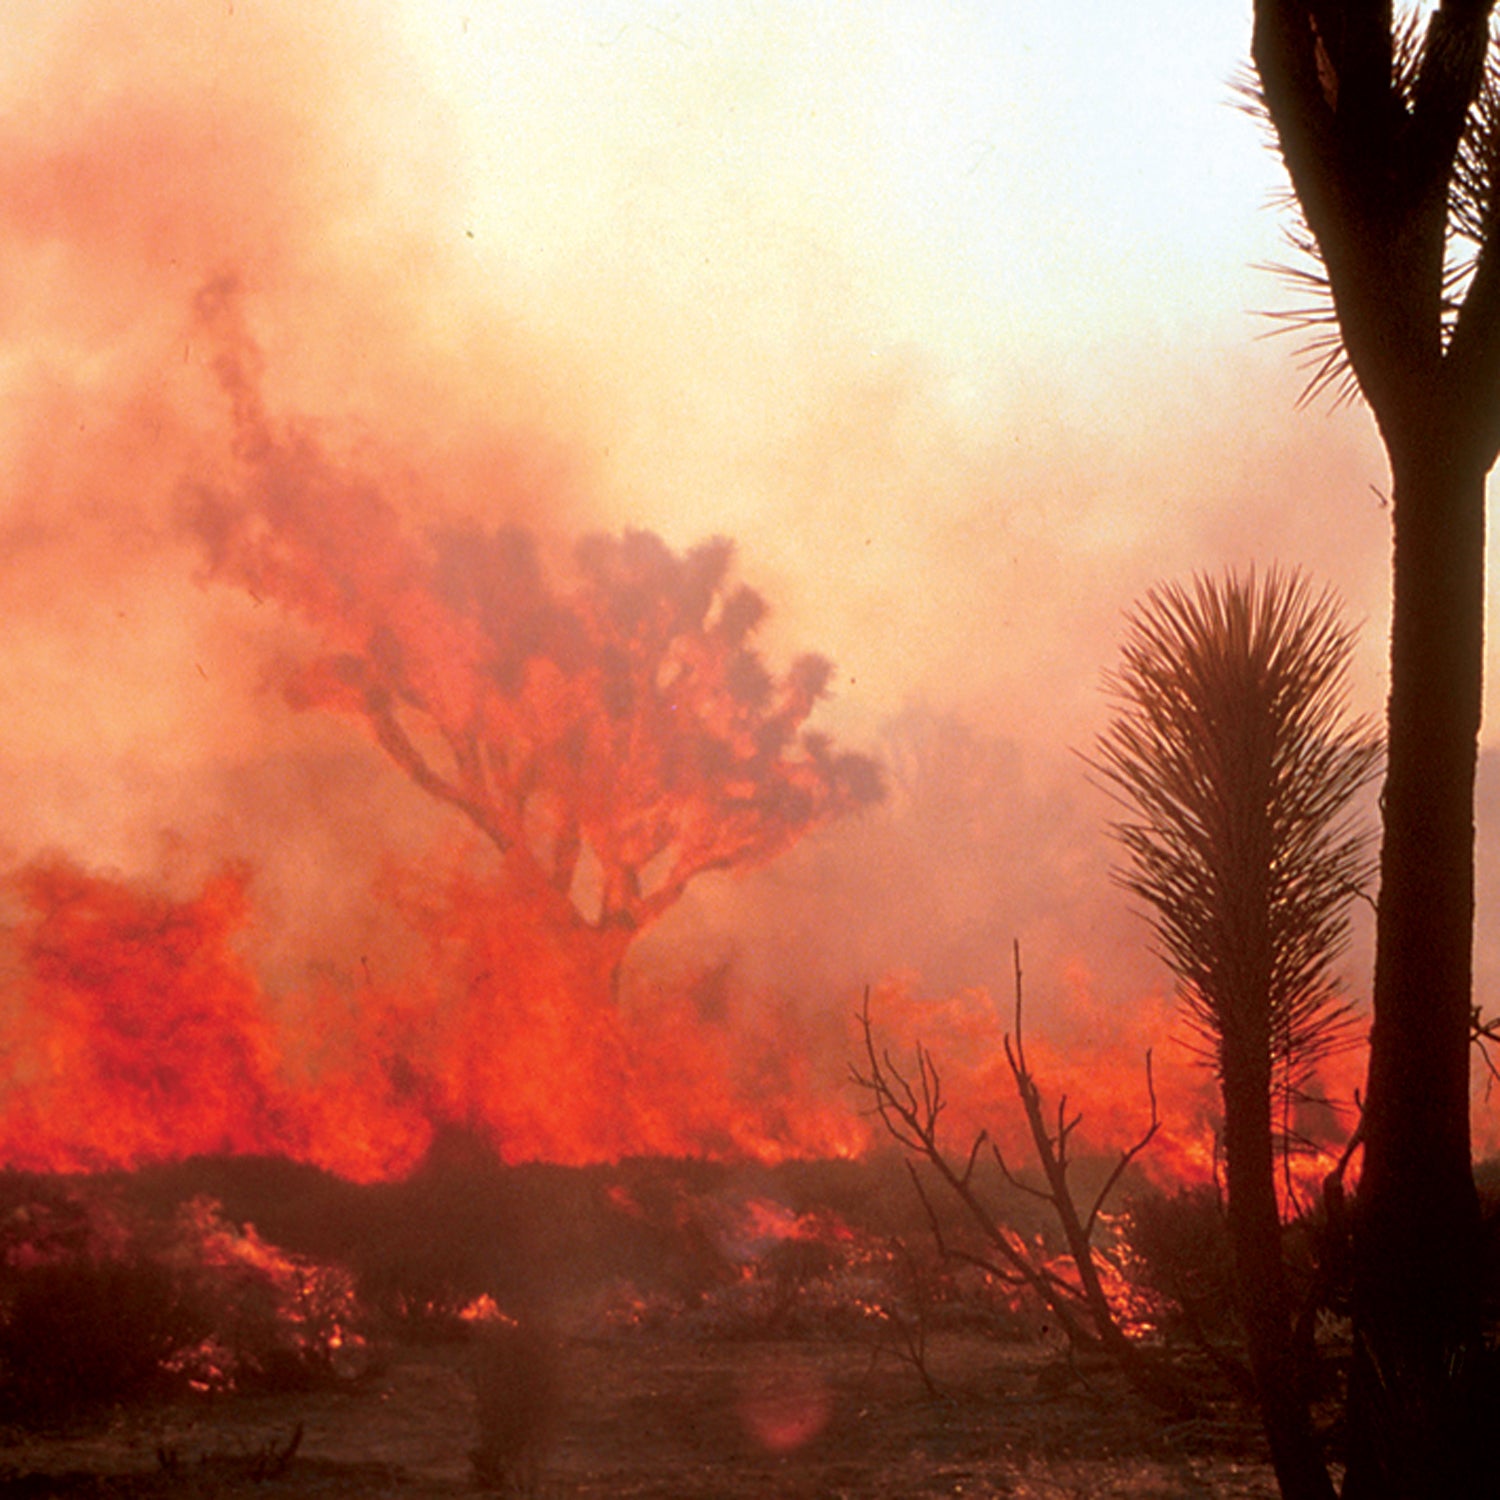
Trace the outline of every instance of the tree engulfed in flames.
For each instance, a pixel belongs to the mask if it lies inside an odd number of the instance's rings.
[[[815,828],[880,798],[880,773],[868,757],[838,750],[804,725],[828,685],[832,665],[818,655],[801,655],[779,680],[767,669],[752,640],[767,608],[757,592],[730,582],[732,544],[716,538],[679,557],[650,532],[587,536],[575,549],[576,585],[565,592],[548,581],[534,535],[514,525],[489,532],[470,525],[415,538],[373,483],[343,471],[306,432],[278,429],[260,401],[257,349],[244,328],[235,285],[221,281],[199,296],[199,317],[218,350],[214,369],[233,406],[236,484],[200,494],[194,522],[215,576],[281,602],[314,625],[327,650],[295,672],[286,689],[292,702],[357,715],[396,764],[425,792],[460,811],[499,851],[515,921],[552,936],[577,986],[586,962],[607,994],[633,937],[674,905],[694,877],[709,870],[743,869],[774,858]]]
[[[259,355],[230,282],[204,291],[196,311],[233,414],[229,471],[197,492],[190,517],[213,577],[279,603],[313,629],[318,646],[283,677],[290,702],[354,715],[416,786],[461,814],[492,848],[490,860],[466,859],[445,877],[438,857],[393,893],[418,958],[351,991],[269,996],[241,947],[249,915],[249,871],[230,867],[186,900],[90,874],[56,859],[12,878],[14,959],[22,977],[10,996],[11,1077],[0,1106],[6,1163],[39,1168],[98,1168],[205,1152],[279,1151],[363,1179],[408,1170],[444,1122],[476,1129],[508,1157],[577,1162],[648,1153],[761,1156],[847,1153],[863,1136],[830,1089],[813,1084],[790,1017],[705,1027],[687,1000],[663,999],[633,1017],[614,1004],[626,949],[705,872],[758,866],[826,823],[880,799],[878,767],[806,727],[832,669],[812,654],[774,675],[755,645],[765,602],[731,577],[732,546],[716,539],[679,556],[648,532],[584,538],[565,585],[549,578],[536,536],[516,526],[409,529],[378,486],[333,458],[306,429],[274,423],[261,402]]]
[[[0,1164],[39,1170],[93,1170],[214,1152],[283,1154],[361,1181],[401,1175],[416,1165],[445,1124],[475,1132],[507,1159],[579,1164],[644,1154],[781,1159],[855,1155],[871,1138],[839,1086],[853,1040],[848,1011],[809,1015],[736,994],[701,1003],[686,983],[637,1004],[614,1003],[628,947],[706,871],[750,869],[882,795],[878,767],[807,727],[831,673],[823,658],[803,655],[777,676],[755,645],[766,605],[732,577],[730,544],[715,540],[679,555],[647,532],[586,538],[554,578],[539,538],[515,526],[415,529],[383,487],[334,454],[309,426],[272,419],[263,400],[260,357],[233,283],[206,288],[195,314],[232,416],[228,459],[194,494],[189,517],[211,577],[281,605],[310,629],[313,646],[281,676],[290,703],[353,716],[401,772],[455,818],[473,849],[429,856],[388,881],[389,925],[404,935],[391,962],[369,967],[358,950],[309,981],[270,988],[254,957],[253,872],[230,864],[188,896],[89,872],[56,857],[18,870],[5,883],[7,1081],[0,1095]],[[897,1037],[923,1030],[992,1134],[1013,1111],[1000,1071],[1002,1034],[987,1000],[928,1001],[888,986]],[[1162,1034],[1145,1006],[1095,1035],[1085,1051],[1099,1149],[1115,1144],[1123,1101],[1136,1099],[1135,1059]],[[1184,1119],[1173,1175],[1195,1181],[1210,1171],[1202,1118]]]
[[[277,1153],[363,1181],[402,1175],[416,1165],[445,1122],[475,1129],[508,1159],[578,1164],[636,1155],[740,1157],[763,1160],[855,1154],[868,1134],[813,1062],[821,1054],[839,1065],[843,1029],[817,1036],[815,1023],[770,1010],[703,1023],[689,1000],[664,996],[648,1014],[629,1015],[597,1003],[587,990],[510,989],[503,977],[527,961],[529,934],[501,895],[460,873],[408,915],[427,943],[407,972],[350,1000],[339,992],[268,996],[238,945],[249,908],[244,870],[226,870],[191,899],[178,900],[56,862],[27,868],[13,877],[7,1012],[8,1084],[0,1098],[0,1165],[30,1171],[100,1170],[209,1153]]]

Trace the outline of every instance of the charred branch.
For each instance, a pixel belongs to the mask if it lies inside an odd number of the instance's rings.
[[[1099,1339],[1081,1324],[1057,1277],[1049,1273],[984,1200],[975,1184],[975,1167],[987,1139],[982,1132],[972,1144],[962,1167],[957,1167],[940,1142],[939,1123],[945,1106],[940,1073],[929,1051],[919,1043],[915,1050],[915,1081],[896,1064],[888,1051],[876,1046],[868,989],[859,1016],[866,1063],[865,1072],[851,1067],[852,1080],[870,1095],[873,1109],[893,1139],[916,1158],[927,1163],[958,1204],[996,1260],[967,1253],[954,1254],[943,1235],[939,1218],[911,1162],[907,1163],[942,1252],[1030,1289],[1053,1311],[1070,1344],[1087,1349],[1099,1348]]]
[[[1020,1026],[1023,1006],[1019,944],[1015,946],[1016,1034],[1005,1039],[1006,1055],[1048,1188],[1033,1188],[1015,1176],[986,1130],[975,1136],[960,1166],[940,1141],[940,1121],[946,1105],[940,1071],[930,1051],[919,1042],[914,1053],[915,1071],[903,1070],[876,1041],[867,988],[859,1015],[865,1066],[850,1068],[854,1082],[871,1096],[873,1110],[891,1137],[909,1153],[907,1167],[924,1208],[940,1255],[980,1269],[1006,1284],[1029,1289],[1052,1312],[1074,1352],[1107,1352],[1139,1391],[1164,1409],[1180,1414],[1192,1406],[1184,1391],[1121,1327],[1100,1281],[1092,1240],[1102,1204],[1123,1173],[1153,1139],[1159,1127],[1154,1088],[1147,1079],[1152,1113],[1148,1127],[1123,1156],[1087,1211],[1080,1212],[1068,1183],[1069,1141],[1082,1116],[1068,1116],[1065,1095],[1058,1100],[1055,1129],[1049,1124],[1042,1092],[1026,1061]],[[1062,1278],[1005,1225],[976,1185],[977,1166],[987,1146],[1006,1182],[1051,1206],[1061,1225],[1077,1283]],[[951,1244],[916,1165],[924,1162],[963,1211],[963,1217],[985,1247],[983,1254]]]
[[[1042,1092],[1026,1059],[1023,1029],[1023,978],[1019,942],[1013,944],[1015,1031],[1004,1042],[1007,1061],[1028,1125],[1035,1153],[1048,1186],[1044,1196],[1060,1224],[1082,1291],[1082,1298],[1101,1343],[1138,1387],[1165,1405],[1180,1405],[1182,1394],[1152,1366],[1120,1327],[1100,1280],[1092,1238],[1104,1200],[1131,1163],[1152,1143],[1160,1124],[1149,1050],[1146,1059],[1146,1075],[1150,1112],[1149,1124],[1133,1145],[1124,1151],[1086,1214],[1080,1214],[1069,1180],[1069,1141],[1082,1120],[1081,1114],[1067,1115],[1066,1095],[1058,1095],[1055,1130],[1048,1127]]]

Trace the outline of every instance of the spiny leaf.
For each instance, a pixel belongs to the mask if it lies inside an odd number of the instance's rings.
[[[1152,591],[1130,619],[1119,668],[1105,679],[1118,709],[1090,764],[1127,812],[1111,829],[1128,856],[1116,878],[1146,903],[1161,955],[1179,978],[1188,1023],[1204,1055],[1222,1068],[1227,1047],[1260,1047],[1290,1088],[1303,1083],[1328,1054],[1353,1040],[1353,1016],[1331,971],[1346,943],[1348,902],[1371,874],[1371,835],[1349,812],[1351,801],[1379,769],[1380,745],[1367,720],[1345,721],[1345,681],[1353,640],[1329,591],[1314,595],[1299,574],[1272,571],[1264,577],[1196,577],[1190,589],[1168,584]]]
[[[1352,400],[1361,389],[1346,350],[1321,249],[1295,193],[1289,190],[1274,195],[1273,207],[1284,216],[1292,259],[1260,266],[1288,288],[1295,300],[1287,307],[1261,310],[1271,336],[1290,334],[1299,343],[1299,364],[1309,373],[1297,404],[1302,407],[1326,395],[1335,409]],[[1449,183],[1447,234],[1441,301],[1442,335],[1446,348],[1476,270],[1480,248],[1490,241],[1500,210],[1500,51],[1492,47],[1483,84],[1466,120]],[[1391,80],[1395,102],[1409,119],[1416,105],[1428,51],[1438,33],[1424,8],[1410,5],[1399,12],[1392,23]],[[1261,123],[1275,145],[1260,79],[1248,68],[1235,76],[1231,85],[1237,106]],[[1326,90],[1337,107],[1337,60],[1328,60]]]

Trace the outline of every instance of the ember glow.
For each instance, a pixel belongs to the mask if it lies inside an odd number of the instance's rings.
[[[1028,1046],[1041,1081],[1082,1111],[1091,1148],[1128,1146],[1145,1118],[1144,1053],[1155,1056],[1162,1176],[1197,1182],[1213,1172],[1213,1081],[1176,1047],[1168,982],[1110,881],[1105,805],[1068,752],[1096,733],[1123,608],[1164,575],[1275,557],[1331,580],[1367,623],[1354,676],[1361,709],[1381,701],[1388,535],[1378,445],[1357,411],[1299,418],[1285,350],[1259,350],[1244,308],[1276,297],[1249,267],[1274,256],[1273,161],[1224,99],[1246,38],[1176,2],[1141,27],[1177,38],[1174,56],[1124,70],[1137,21],[1096,19],[1097,63],[1057,7],[1008,6],[1005,21],[926,7],[543,5],[163,4],[27,3],[0,78],[0,599],[9,632],[0,699],[0,904],[0,1162],[67,1172],[214,1152],[283,1154],[363,1181],[407,1174],[447,1125],[476,1132],[509,1161],[595,1162],[645,1154],[781,1160],[862,1153],[874,1138],[846,1076],[864,987],[896,1058],[920,1039],[945,1067],[956,1143],[983,1126],[1025,1156],[1003,1060],[1012,938],[1026,951]],[[1095,93],[1142,122],[1125,164],[1113,120],[1091,124]],[[1500,949],[1481,924],[1478,999],[1492,1009]],[[1308,1111],[1307,1133],[1335,1142],[1348,1120]],[[1370,958],[1364,930],[1348,965],[1356,997]],[[1355,1057],[1327,1091],[1350,1097]]]

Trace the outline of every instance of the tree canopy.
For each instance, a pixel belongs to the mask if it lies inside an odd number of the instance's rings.
[[[371,480],[334,462],[309,431],[273,423],[259,399],[254,348],[240,324],[233,289],[219,286],[200,298],[200,312],[218,344],[217,374],[234,407],[238,472],[234,483],[201,490],[192,517],[212,575],[282,603],[313,624],[323,648],[287,676],[290,701],[352,714],[417,786],[464,815],[499,850],[515,893],[553,925],[611,936],[618,951],[704,871],[751,867],[781,853],[810,831],[881,797],[881,777],[873,759],[835,746],[806,723],[828,686],[832,666],[821,655],[801,655],[778,675],[755,643],[767,606],[759,593],[732,578],[733,546],[717,537],[679,554],[646,530],[586,536],[573,547],[571,577],[549,577],[537,536],[517,524],[411,529]]]

